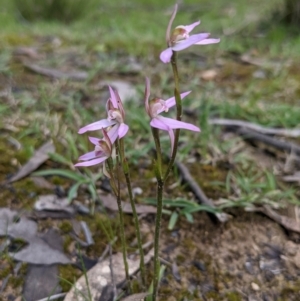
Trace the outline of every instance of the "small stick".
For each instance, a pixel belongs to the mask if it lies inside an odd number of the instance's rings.
[[[38,301],[50,301],[54,300],[59,299],[65,296],[67,293],[61,293],[57,294],[44,298],[37,300]]]
[[[103,261],[106,256],[109,252],[109,245],[106,245],[106,247],[101,256],[99,257],[98,262],[99,262]],[[111,242],[110,245],[112,245],[116,242],[117,238],[116,236]]]
[[[9,275],[3,279],[2,284],[0,288],[0,292],[3,292],[5,289],[11,276],[12,275]]]
[[[207,197],[201,188],[191,175],[188,169],[184,164],[177,161],[174,162],[176,166],[180,172],[184,182],[186,182],[198,200],[203,204],[213,208],[216,208],[212,201],[209,199]],[[224,222],[228,221],[229,217],[229,215],[225,213],[216,213],[214,214],[220,222]]]
[[[300,137],[300,129],[291,129],[273,128],[269,128],[253,123],[240,120],[222,119],[217,118],[213,118],[208,120],[208,123],[212,125],[223,125],[229,127],[241,127],[258,132],[262,134],[271,135],[276,135],[288,137]]]
[[[22,63],[28,69],[36,73],[49,77],[61,79],[61,78],[66,79],[83,81],[87,79],[89,75],[85,72],[80,71],[72,72],[63,72],[59,70],[51,68],[47,68],[39,66],[35,64]]]
[[[92,235],[90,231],[86,222],[85,221],[81,221],[80,224],[84,233],[86,240],[87,245],[89,246],[94,244],[94,239],[93,241]]]
[[[280,215],[269,206],[266,205],[262,207],[256,207],[247,209],[247,211],[254,212],[260,212],[264,214],[288,230],[293,231],[297,233],[300,233],[300,223],[296,220],[292,218],[285,216]]]
[[[296,154],[296,155],[300,155],[300,146],[294,143],[286,141],[282,141],[272,137],[255,132],[244,128],[240,128],[235,132],[240,135],[246,140],[250,140],[250,141],[254,140],[259,141],[278,149],[283,151],[292,152]]]

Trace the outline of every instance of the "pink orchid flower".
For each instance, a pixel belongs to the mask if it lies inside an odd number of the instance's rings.
[[[210,33],[202,33],[193,35],[189,35],[194,28],[200,24],[200,21],[185,26],[181,25],[176,27],[170,35],[170,33],[173,21],[176,15],[178,5],[176,4],[172,15],[168,25],[166,36],[167,45],[170,46],[160,53],[160,58],[163,63],[169,63],[172,57],[173,51],[180,51],[189,47],[193,45],[205,45],[209,44],[218,43],[221,39],[208,39]]]
[[[95,148],[94,151],[89,152],[79,157],[78,161],[85,161],[75,164],[76,167],[84,166],[85,167],[96,165],[102,163],[110,157],[111,157],[112,151],[112,146],[118,136],[117,128],[115,127],[108,132],[102,129],[103,137],[102,139],[97,138],[93,137],[89,137],[90,142],[94,144]],[[103,166],[104,174],[107,175],[107,173],[105,167],[105,163]]]
[[[150,91],[150,80],[146,77],[145,96],[145,107],[148,114],[151,119],[150,125],[155,128],[157,128],[168,132],[170,138],[172,149],[173,151],[174,143],[174,134],[173,129],[186,129],[197,132],[200,132],[200,129],[192,124],[183,122],[175,119],[169,118],[159,115],[159,114],[163,112],[168,112],[169,108],[170,108],[176,105],[175,97],[170,98],[166,100],[158,99],[160,98],[155,98],[149,101]],[[192,92],[190,91],[180,94],[181,99],[182,99]]]
[[[99,121],[90,124],[82,128],[78,132],[80,135],[88,131],[93,131],[102,129],[107,128],[112,126],[117,129],[118,135],[119,138],[123,138],[127,133],[129,128],[124,122],[125,118],[125,113],[122,102],[119,95],[117,91],[114,91],[109,85],[110,97],[107,101],[106,106],[106,110],[108,115],[107,119],[103,119]]]

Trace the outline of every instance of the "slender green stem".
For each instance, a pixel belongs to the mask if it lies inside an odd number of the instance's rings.
[[[140,258],[140,267],[142,280],[143,288],[145,288],[146,284],[146,274],[145,270],[144,253],[142,243],[141,234],[140,230],[138,217],[137,213],[134,199],[133,195],[132,190],[130,175],[128,163],[125,156],[124,144],[123,139],[119,139],[119,147],[121,162],[123,168],[123,172],[125,177],[131,206],[134,220],[135,227],[138,246],[139,250]]]
[[[158,129],[151,127],[152,133],[154,139],[156,151],[155,174],[157,178],[162,178],[162,155],[161,148],[160,144],[159,133]]]
[[[131,286],[130,282],[129,269],[127,259],[127,249],[125,236],[124,221],[122,206],[121,201],[120,189],[119,168],[119,159],[117,154],[117,173],[117,184],[113,175],[112,160],[110,157],[108,160],[109,172],[111,176],[111,185],[116,195],[118,208],[120,223],[120,229],[122,248],[123,258],[125,270],[126,279],[129,285],[129,289],[131,293]],[[117,153],[118,155],[118,150]]]
[[[179,76],[177,66],[177,56],[176,52],[173,52],[173,54],[171,58],[171,62],[173,73],[175,86],[174,90],[174,94],[176,103],[176,110],[177,114],[176,119],[180,121],[182,116],[182,108],[179,85]],[[179,137],[180,133],[180,129],[175,130],[174,147],[172,153],[167,169],[164,175],[164,179],[166,180],[169,175],[171,171],[176,157],[178,146]]]
[[[159,255],[159,245],[160,235],[161,221],[163,204],[162,199],[163,199],[164,183],[162,180],[158,180],[157,185],[157,210],[155,224],[155,229],[154,250],[154,271],[153,292],[153,301],[156,301],[157,291],[158,293],[159,275],[160,268]]]
[[[108,229],[106,229],[106,227],[103,222],[102,219],[99,219],[100,226],[110,242],[114,237],[116,235],[114,235],[112,227],[110,223],[108,223]],[[96,188],[95,181],[91,181],[93,182],[90,184],[93,188],[96,193]],[[107,216],[107,213],[104,207],[103,209],[104,211]],[[105,165],[105,162],[104,163]]]
[[[159,275],[160,268],[159,259],[159,246],[160,234],[161,222],[163,202],[164,180],[162,176],[162,158],[160,142],[158,129],[152,128],[152,132],[155,143],[156,149],[156,153],[155,172],[157,180],[157,209],[155,223],[155,227],[154,250],[154,269],[153,292],[153,301],[156,301],[157,291],[158,293]]]

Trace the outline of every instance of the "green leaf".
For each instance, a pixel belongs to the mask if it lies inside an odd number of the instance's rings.
[[[80,186],[81,185],[85,182],[82,181],[81,182],[77,182],[73,185],[71,187],[68,192],[68,198],[70,204],[72,200],[76,197],[77,197],[77,193]]]
[[[214,214],[219,212],[221,211],[217,208],[204,205],[198,205],[194,207],[188,207],[181,210],[182,215],[183,214],[190,213],[188,214],[200,211],[204,211],[212,213],[214,213]]]
[[[165,265],[161,265],[159,271],[159,282],[160,282],[164,274],[166,267]],[[153,281],[152,281],[150,286],[148,290],[149,293],[152,294],[153,294]],[[151,301],[153,300],[152,296],[150,296],[146,297],[146,299],[147,301]]]
[[[49,170],[38,171],[33,173],[32,175],[35,176],[60,176],[71,179],[75,181],[85,181],[87,184],[90,180],[84,176],[77,173],[73,171],[66,170],[60,169],[47,169]]]
[[[51,159],[56,162],[59,163],[70,166],[72,163],[72,162],[68,160],[68,159],[61,155],[57,153],[50,153],[48,154],[50,158]]]
[[[178,219],[179,214],[175,211],[174,211],[171,216],[169,222],[168,228],[169,230],[173,230],[174,227]]]
[[[192,214],[188,213],[186,213],[184,214],[188,222],[193,223],[194,221]]]
[[[97,192],[95,187],[93,183],[91,183],[88,185],[88,189],[90,192],[93,200],[97,200]]]
[[[66,135],[66,139],[67,141],[72,154],[73,158],[77,158],[79,157],[78,150],[78,146],[77,146],[73,135],[69,132],[67,132]]]

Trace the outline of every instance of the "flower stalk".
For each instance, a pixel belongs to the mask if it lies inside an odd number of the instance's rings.
[[[143,288],[145,288],[146,284],[146,274],[145,270],[144,253],[142,243],[141,234],[140,230],[138,217],[137,213],[134,199],[132,191],[132,187],[131,182],[129,168],[127,160],[125,156],[124,144],[123,139],[119,139],[119,149],[120,157],[124,175],[126,180],[126,183],[128,191],[129,198],[132,210],[135,228],[138,246],[140,257],[140,268]]]
[[[154,268],[153,291],[153,301],[155,301],[158,292],[159,276],[160,269],[159,254],[159,247],[160,235],[161,223],[163,204],[163,194],[165,181],[164,181],[162,173],[162,156],[160,142],[159,134],[159,130],[155,128],[152,128],[152,134],[155,142],[156,152],[156,157],[154,169],[155,169],[155,173],[157,180],[157,196],[156,194],[157,202],[157,208],[155,222],[155,226],[154,249]]]
[[[122,207],[120,189],[120,181],[119,176],[118,176],[117,177],[117,182],[114,176],[113,163],[113,162],[112,158],[109,158],[107,162],[109,175],[110,175],[110,183],[113,190],[116,196],[118,209],[120,224],[120,232],[122,248],[122,252],[125,271],[125,274],[126,280],[129,286],[129,290],[131,291],[131,287],[130,280],[129,270],[127,258],[127,247],[125,235],[124,222],[123,212]],[[119,175],[118,171],[119,167],[119,161],[118,154],[116,158],[117,164],[117,176]]]
[[[166,35],[167,48],[162,51],[160,55],[160,60],[164,63],[171,63],[173,73],[174,85],[174,96],[165,100],[157,97],[150,99],[150,80],[146,78],[144,103],[146,111],[150,119],[150,124],[155,145],[156,153],[154,160],[154,170],[157,182],[156,194],[157,200],[157,210],[155,220],[154,257],[153,301],[156,301],[160,276],[159,247],[163,201],[163,193],[166,182],[172,170],[178,150],[178,145],[181,129],[185,129],[196,132],[200,132],[200,129],[195,125],[182,121],[182,101],[191,91],[180,93],[179,80],[179,75],[177,65],[177,52],[188,48],[193,45],[205,45],[218,43],[219,39],[209,38],[210,34],[206,33],[190,34],[193,29],[200,24],[200,20],[188,25],[182,25],[175,27],[172,31],[172,25],[176,15],[178,6],[176,4],[167,28]],[[94,122],[79,129],[79,134],[92,131],[102,130],[103,138],[89,137],[90,142],[94,145],[94,150],[87,153],[79,157],[79,162],[74,166],[83,167],[87,167],[99,164],[103,164],[103,172],[110,180],[111,186],[116,196],[120,222],[120,232],[122,244],[122,249],[126,278],[130,291],[131,289],[129,270],[127,259],[127,250],[125,234],[123,212],[121,202],[120,179],[120,168],[122,168],[126,182],[130,202],[132,210],[134,223],[140,256],[140,267],[143,289],[146,287],[146,274],[143,249],[141,235],[130,176],[130,169],[126,158],[123,138],[127,133],[129,128],[125,121],[125,111],[118,92],[108,85],[110,96],[106,103],[106,108],[107,118]],[[162,153],[160,141],[160,130],[167,133],[170,139],[171,151],[169,157],[169,162],[164,170],[163,165]],[[172,107],[176,107],[176,118],[164,117],[163,112],[167,113]],[[116,152],[113,152],[114,145]]]

